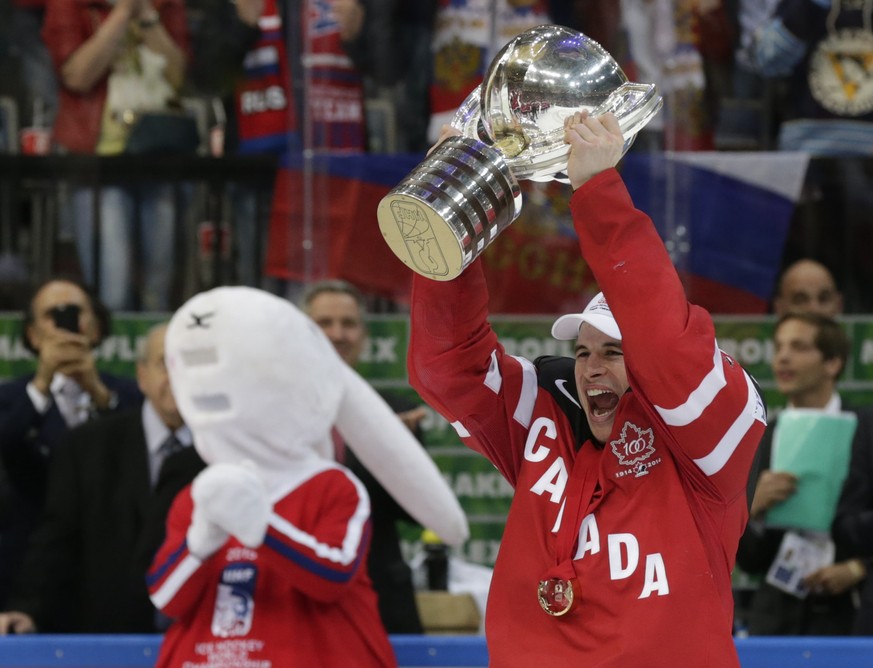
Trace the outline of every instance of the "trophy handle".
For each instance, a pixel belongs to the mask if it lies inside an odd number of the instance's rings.
[[[660,109],[662,105],[662,98],[658,92],[655,84],[644,84],[627,82],[613,91],[605,101],[592,111],[591,115],[595,116],[610,112],[615,115],[625,139],[632,141],[635,136],[652,118]]]
[[[626,82],[617,88],[600,104],[590,111],[591,116],[597,116],[610,112],[615,115],[625,140],[623,154],[627,152],[633,143],[636,136],[660,110],[663,102],[655,84],[645,84]],[[544,164],[556,165],[556,171],[553,175],[537,176],[529,176],[520,162],[508,157],[507,162],[519,178],[542,182],[553,180],[563,183],[570,183],[563,171],[557,167],[566,164],[570,146],[559,144],[558,139],[563,136],[563,128],[553,131],[542,143],[560,147],[553,152],[541,154],[540,167]],[[549,159],[544,159],[547,154]]]
[[[461,132],[463,136],[475,139],[482,141],[479,130],[479,124],[481,116],[481,104],[480,100],[481,90],[481,85],[477,85],[470,93],[456,112],[450,124],[453,127]]]

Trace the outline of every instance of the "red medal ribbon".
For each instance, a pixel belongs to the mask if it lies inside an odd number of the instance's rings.
[[[587,441],[578,452],[569,479],[555,545],[556,565],[548,570],[541,578],[537,590],[538,602],[546,613],[553,616],[563,616],[573,609],[581,594],[581,589],[575,570],[573,557],[578,541],[578,534],[581,518],[585,516],[596,503],[595,494],[597,485],[601,451],[596,449],[591,441]]]

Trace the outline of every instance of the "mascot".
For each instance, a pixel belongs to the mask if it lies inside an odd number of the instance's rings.
[[[189,300],[172,318],[166,335],[166,362],[175,397],[207,468],[176,498],[167,519],[167,535],[148,573],[149,592],[156,607],[174,620],[165,637],[157,665],[212,668],[379,667],[396,665],[365,565],[369,536],[369,501],[362,483],[334,460],[331,431],[334,427],[378,480],[415,519],[455,546],[465,540],[469,532],[463,511],[431,459],[376,392],[340,358],[318,327],[288,301],[253,288],[225,287],[202,293]]]

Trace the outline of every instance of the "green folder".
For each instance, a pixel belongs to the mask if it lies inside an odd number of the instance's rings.
[[[770,470],[791,472],[799,478],[794,496],[768,510],[766,523],[771,526],[829,533],[844,480],[848,471],[852,441],[857,423],[856,414],[846,412],[830,414],[810,409],[786,409],[778,416]]]

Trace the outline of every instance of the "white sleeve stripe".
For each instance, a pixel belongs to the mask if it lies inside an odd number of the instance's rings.
[[[668,426],[685,426],[696,420],[711,403],[718,393],[726,384],[720,350],[716,341],[712,369],[704,378],[698,387],[693,390],[684,404],[671,409],[654,406]]]
[[[492,390],[495,394],[499,393],[502,386],[502,378],[498,364],[496,351],[492,351],[490,365],[484,381],[485,386]]]
[[[535,368],[529,360],[520,357],[512,356],[521,366],[523,374],[522,381],[522,386],[517,406],[512,417],[525,427],[529,427],[531,420],[537,396],[538,388],[536,372]]]
[[[155,591],[150,597],[154,605],[158,609],[162,609],[170,602],[195,571],[201,566],[202,561],[193,555],[189,553],[179,564],[167,578],[158,590]]]
[[[708,476],[718,473],[728,461],[755,421],[755,408],[758,402],[758,394],[748,374],[744,372],[748,392],[746,404],[739,415],[716,446],[708,455],[694,460],[695,464]]]
[[[312,535],[301,530],[276,513],[271,514],[269,522],[277,531],[293,541],[309,549],[319,557],[345,566],[353,562],[358,556],[358,550],[366,523],[370,514],[370,505],[367,493],[362,483],[346,472],[347,477],[355,484],[359,497],[358,507],[348,522],[346,534],[340,548],[334,547],[319,541]]]
[[[451,423],[451,427],[452,426],[459,437],[464,438],[471,436],[469,432],[460,421],[456,421]]]

